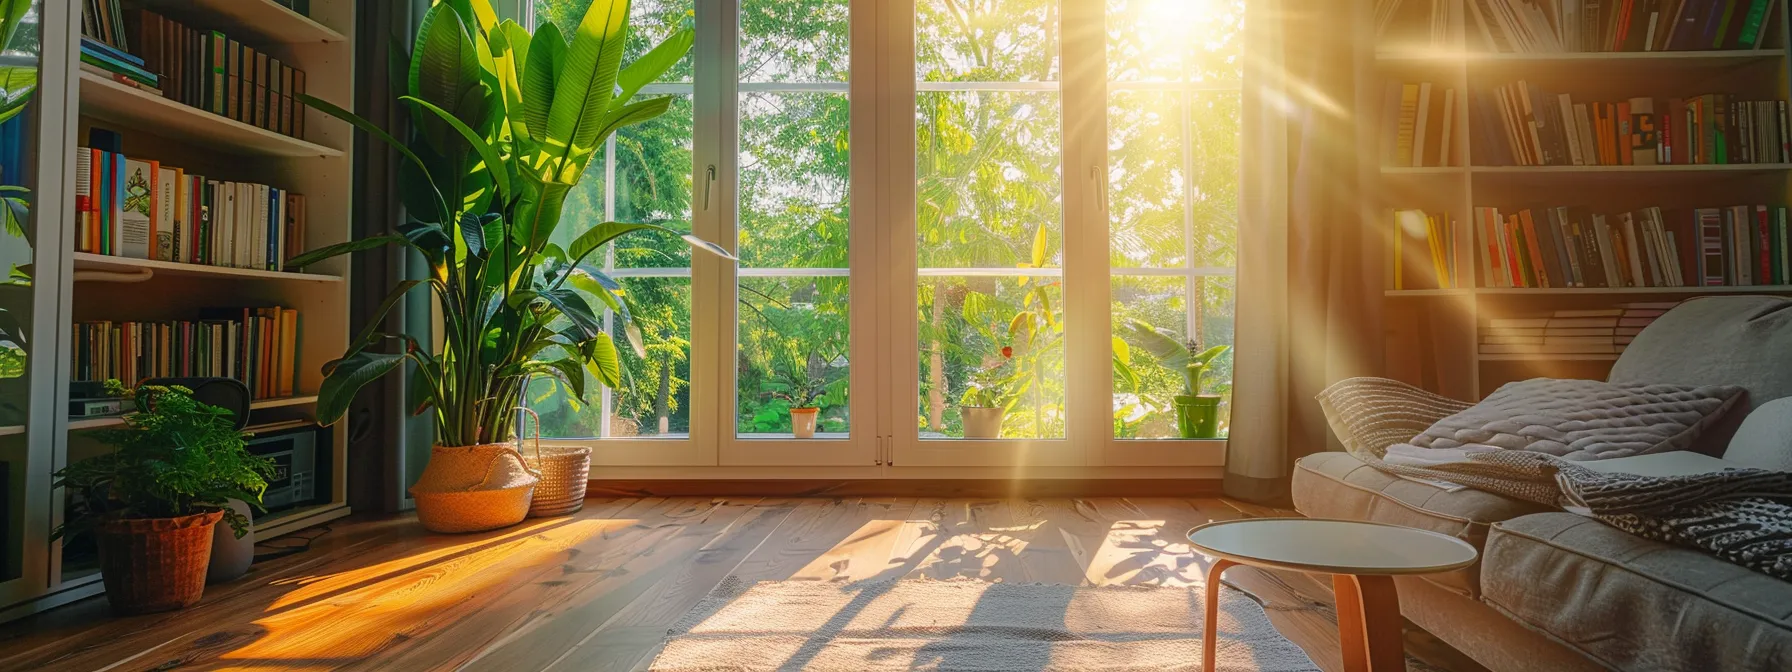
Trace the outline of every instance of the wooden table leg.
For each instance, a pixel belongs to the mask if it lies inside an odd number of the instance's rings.
[[[1219,620],[1218,616],[1219,594],[1222,573],[1226,568],[1239,564],[1232,561],[1215,558],[1206,575],[1206,588],[1205,611],[1203,625],[1203,672],[1216,672],[1217,661],[1216,656]]]
[[[1335,574],[1333,581],[1344,667],[1347,672],[1399,672],[1405,669],[1401,618],[1396,588],[1391,576],[1359,576]]]

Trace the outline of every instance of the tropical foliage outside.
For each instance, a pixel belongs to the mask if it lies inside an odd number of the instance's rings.
[[[917,0],[917,263],[918,385],[914,421],[924,437],[961,437],[959,405],[978,383],[1000,381],[1014,402],[1003,433],[1011,438],[1064,436],[1062,138],[1059,95],[1058,8],[1054,0]],[[821,410],[820,432],[849,431],[848,209],[850,192],[848,0],[740,0],[738,255],[735,428],[740,435],[789,433],[793,397],[811,395]],[[1136,319],[1206,347],[1231,344],[1237,221],[1239,93],[1243,0],[1108,0],[1108,173],[1114,334]],[[622,349],[623,379],[607,403],[597,392],[578,400],[557,382],[538,378],[529,393],[550,437],[679,435],[688,432],[692,350],[691,331],[690,251],[681,241],[639,237],[617,246],[605,262],[630,295],[647,355]],[[669,114],[623,130],[568,200],[562,237],[601,221],[653,222],[688,231],[695,198],[692,151],[691,58],[663,76],[659,91],[677,96]],[[1123,338],[1115,339],[1114,430],[1124,438],[1174,437],[1171,397],[1183,391],[1183,371],[1166,369]],[[695,20],[690,0],[637,0],[630,57]],[[589,0],[533,0],[542,21],[581,14]],[[1232,359],[1224,355],[1209,365],[1206,391],[1229,396]]]

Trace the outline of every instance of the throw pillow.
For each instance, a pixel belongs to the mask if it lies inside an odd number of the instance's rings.
[[[1410,442],[1413,447],[1472,451],[1490,449],[1521,450],[1545,453],[1571,460],[1594,460],[1690,449],[1698,437],[1744,397],[1743,389],[1735,386],[1692,386],[1661,384],[1622,385],[1590,380],[1539,379],[1508,383],[1474,406],[1438,421]]]
[[[1728,446],[1723,459],[1762,469],[1781,471],[1792,471],[1792,396],[1763,403],[1744,419]]]

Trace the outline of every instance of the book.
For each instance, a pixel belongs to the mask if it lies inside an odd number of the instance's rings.
[[[123,164],[123,172],[118,181],[122,184],[122,210],[113,237],[114,246],[120,256],[141,259],[151,259],[154,236],[154,219],[156,215],[157,182],[159,165],[152,161],[126,160]]]
[[[173,168],[157,164],[152,232],[154,237],[151,255],[153,259],[161,261],[173,261],[175,244],[176,172]]]

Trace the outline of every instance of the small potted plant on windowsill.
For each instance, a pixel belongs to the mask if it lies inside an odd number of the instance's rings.
[[[775,377],[770,383],[772,397],[788,402],[793,436],[798,439],[813,439],[822,405],[839,403],[844,397],[844,379],[832,368],[823,363],[813,367],[810,362],[815,357],[805,357],[800,360],[785,361],[777,366],[774,373]]]
[[[961,400],[960,407],[964,439],[1000,439],[1006,413],[1020,396],[1014,388],[1018,374],[1011,370],[1013,346],[1005,346],[1000,349],[1001,360],[990,366],[974,373]]]
[[[1184,394],[1173,397],[1179,438],[1216,438],[1218,434],[1218,418],[1222,395],[1202,394],[1204,381],[1211,363],[1229,351],[1229,346],[1219,345],[1204,349],[1196,339],[1180,340],[1171,332],[1159,329],[1145,322],[1133,320],[1126,326],[1134,341],[1163,366],[1173,371],[1181,370],[1184,381]]]
[[[229,411],[194,400],[186,387],[142,386],[134,395],[135,412],[124,416],[125,429],[100,432],[97,438],[114,446],[115,451],[71,464],[56,473],[55,487],[72,489],[80,494],[82,505],[71,511],[67,521],[53,533],[52,540],[84,533],[96,535],[103,583],[114,613],[122,615],[176,610],[196,603],[203,593],[216,523],[224,519],[239,536],[248,533],[249,518],[230,508],[229,500],[241,500],[259,509],[266,482],[275,469],[271,461],[249,453]]]

